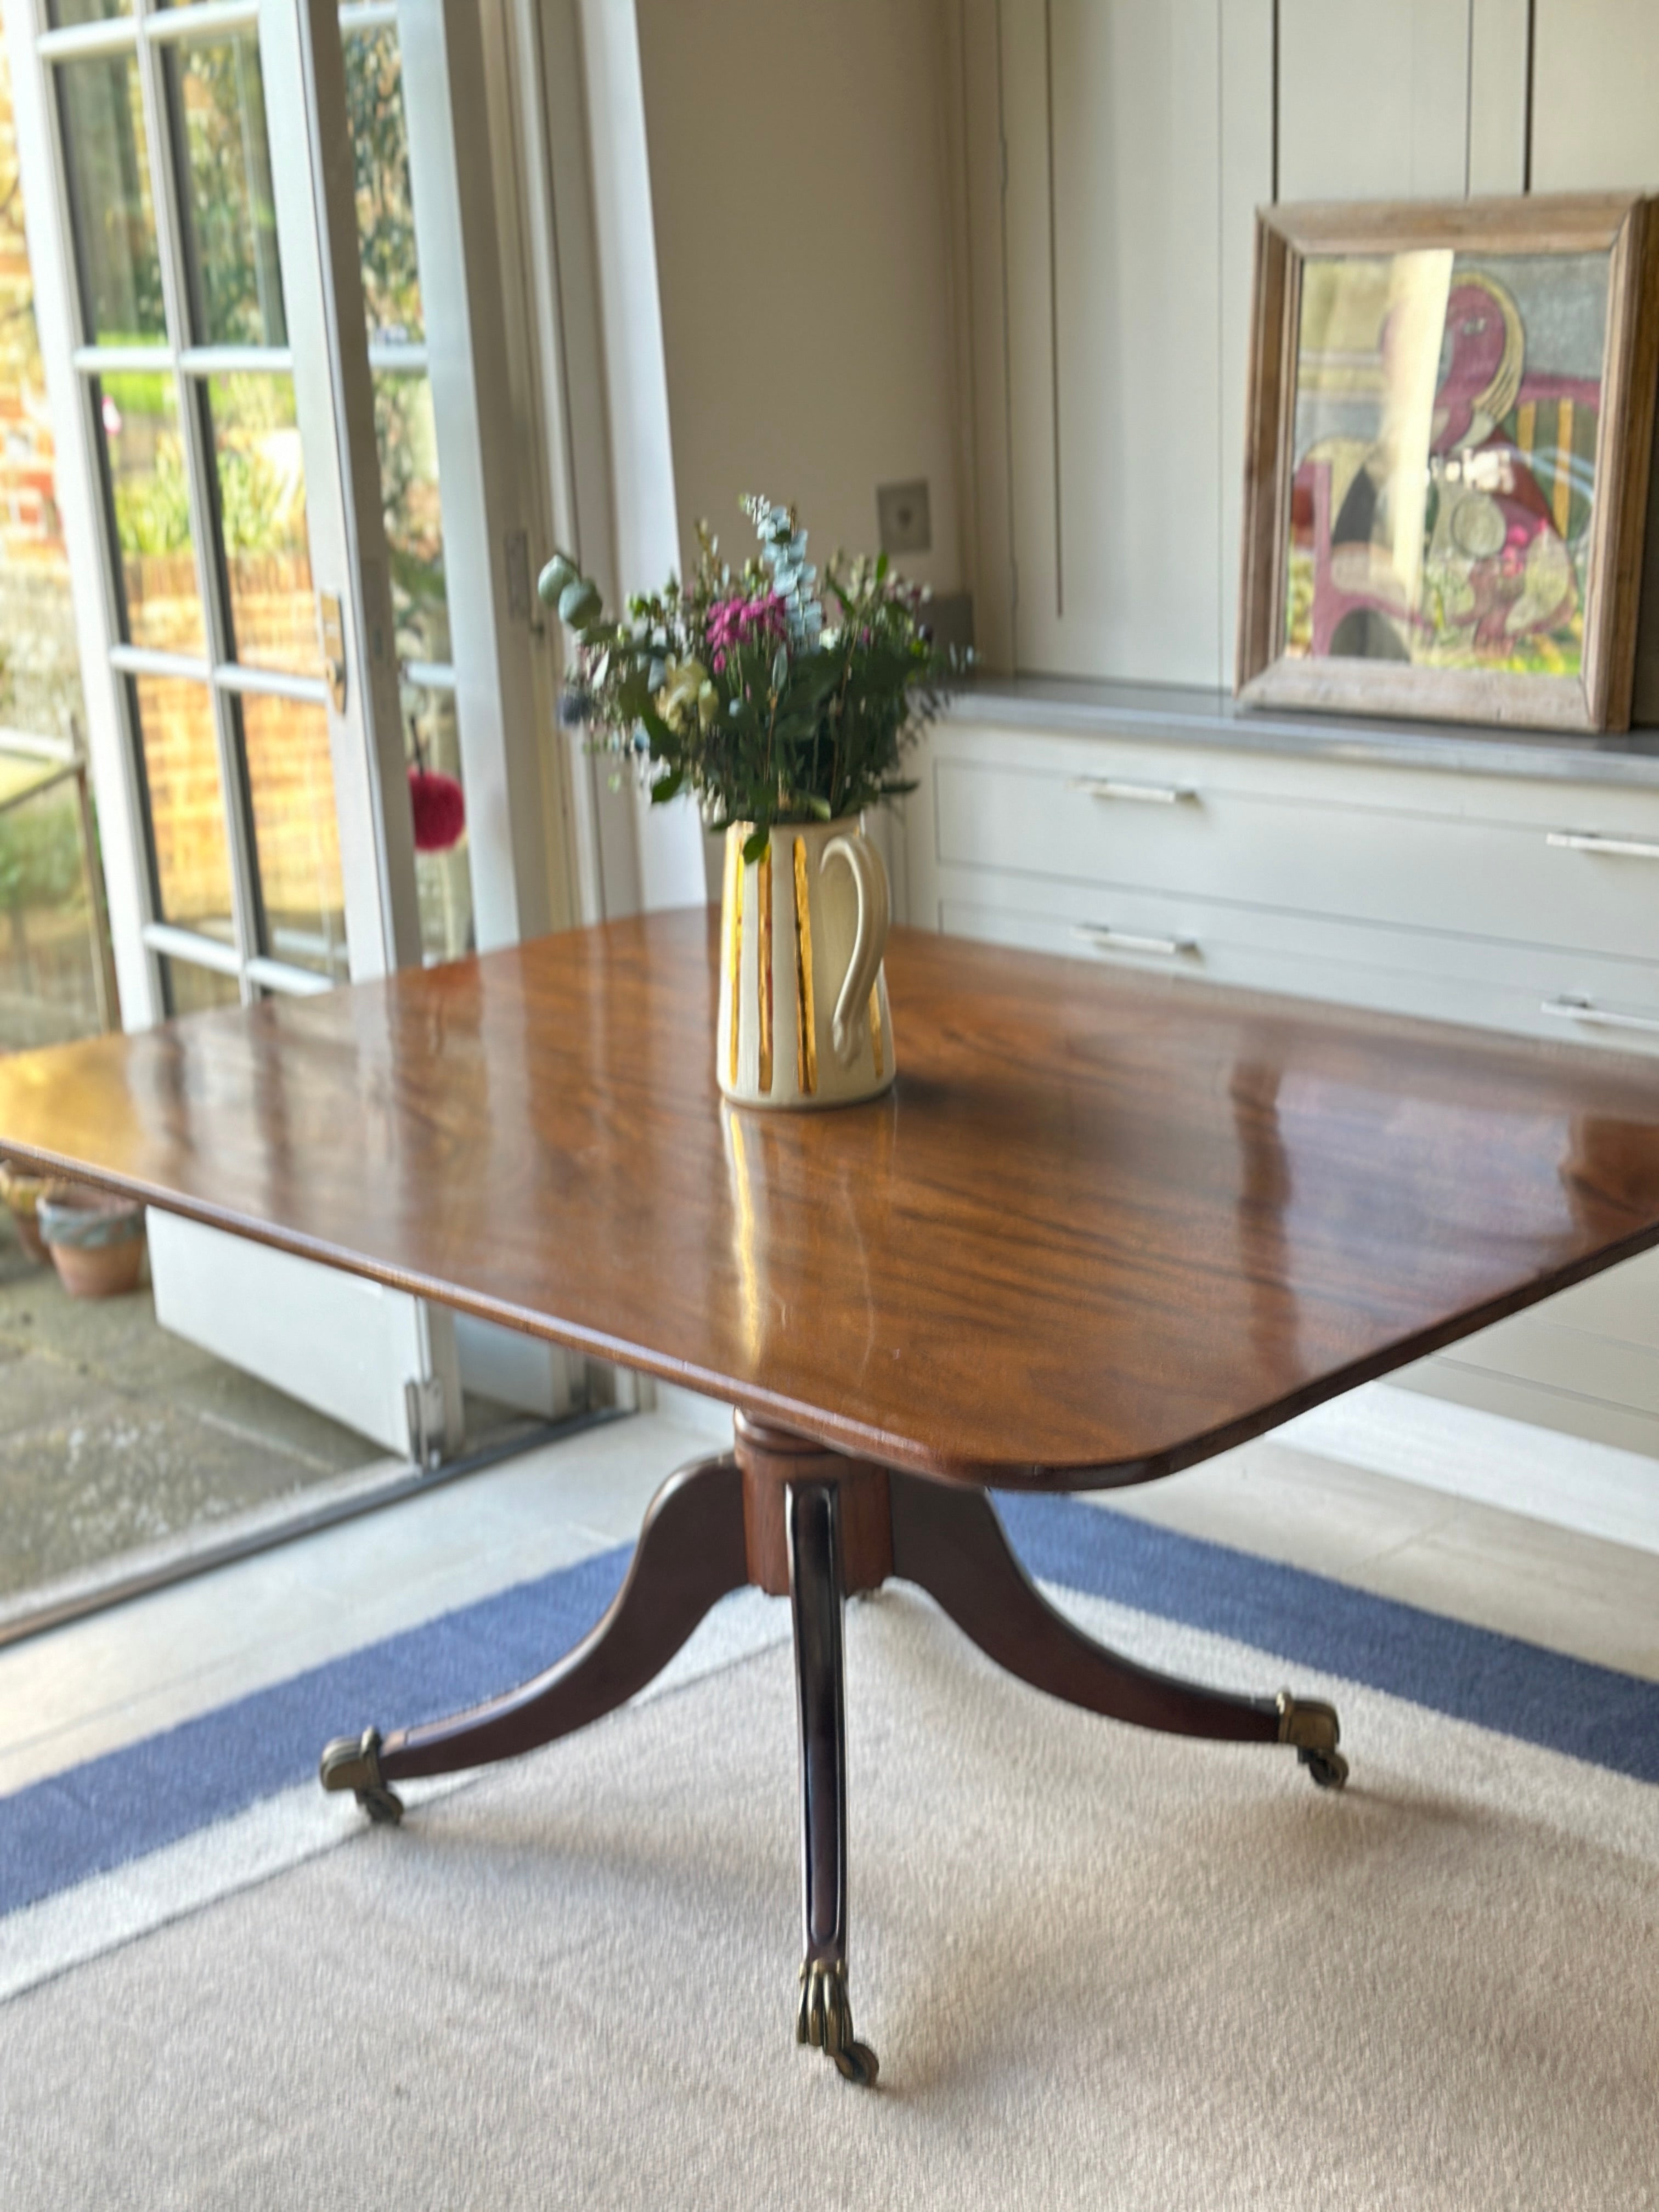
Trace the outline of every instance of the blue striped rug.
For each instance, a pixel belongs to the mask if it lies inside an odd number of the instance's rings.
[[[0,1798],[0,1915],[15,1911],[157,1850],[314,1775],[322,1742],[376,1721],[387,1729],[465,1708],[528,1678],[579,1639],[608,1604],[628,1565],[624,1546],[465,1607]],[[1648,1782],[1659,1781],[1659,1686],[1065,1497],[1001,1497],[997,1504],[1028,1571],[1046,1581],[1245,1644],[1320,1674],[1341,1675],[1423,1706]]]

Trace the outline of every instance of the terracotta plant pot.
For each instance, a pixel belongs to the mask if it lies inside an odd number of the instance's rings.
[[[65,1289],[74,1297],[99,1297],[122,1295],[135,1290],[140,1281],[145,1250],[144,1210],[138,1204],[73,1186],[58,1185],[38,1203],[39,1229]]]
[[[0,1201],[3,1201],[14,1217],[21,1244],[27,1254],[39,1264],[47,1264],[51,1256],[40,1235],[36,1216],[39,1201],[48,1194],[52,1187],[48,1181],[0,1163]]]

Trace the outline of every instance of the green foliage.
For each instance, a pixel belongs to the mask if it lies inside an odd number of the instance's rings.
[[[34,908],[59,908],[79,900],[84,872],[78,817],[73,800],[56,790],[33,802],[26,800],[0,812],[0,911]]]
[[[239,445],[222,445],[219,459],[219,480],[223,541],[228,555],[286,550],[295,535],[289,489],[258,444]]]
[[[690,791],[710,830],[751,824],[744,856],[754,860],[766,851],[774,824],[838,819],[914,787],[899,775],[902,756],[968,664],[936,651],[925,620],[927,592],[889,574],[886,560],[829,563],[821,588],[793,513],[756,497],[744,501],[761,549],[738,575],[720,558],[717,542],[700,526],[700,559],[689,586],[672,579],[661,592],[630,600],[625,621],[606,617],[599,589],[567,556],[556,555],[541,574],[539,592],[577,638],[566,717],[593,726],[599,747],[636,760],[657,804]]]
[[[355,33],[344,40],[346,100],[354,160],[354,177],[365,303],[372,334],[419,340],[422,328],[398,39],[395,27],[369,33]]]
[[[173,402],[173,380],[170,369],[151,373],[125,371],[103,373],[99,380],[102,394],[114,402],[121,415],[159,418],[171,411]],[[143,343],[143,339],[116,340],[117,343]]]
[[[176,434],[157,440],[152,469],[145,475],[124,471],[114,479],[113,492],[118,541],[124,556],[161,555],[188,549],[191,540],[188,491],[181,450]]]
[[[216,343],[282,344],[287,337],[257,39],[244,33],[220,43],[191,44],[184,49],[177,69],[189,173],[188,210],[195,250],[194,270],[205,335]]]

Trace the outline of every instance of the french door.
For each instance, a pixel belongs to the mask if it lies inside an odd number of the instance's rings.
[[[489,356],[492,273],[477,259],[476,161],[489,157],[480,116],[476,20],[435,0],[4,0],[41,340],[54,424],[122,1006],[128,1025],[272,993],[305,994],[512,939],[549,919],[549,858],[535,726],[528,539],[499,463],[505,368]],[[430,1457],[460,1443],[460,1350],[448,1315],[176,1219],[156,1216],[151,1242],[158,1312],[164,1322],[389,1446]],[[460,780],[471,817],[463,837],[416,852],[407,772],[411,764]],[[557,1411],[558,1378],[530,1378],[531,1400]],[[420,51],[419,84],[402,69],[406,42]]]

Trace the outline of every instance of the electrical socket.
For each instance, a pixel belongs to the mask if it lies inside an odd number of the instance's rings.
[[[889,555],[925,552],[931,550],[931,518],[928,480],[924,479],[877,486],[877,498],[879,550]]]

